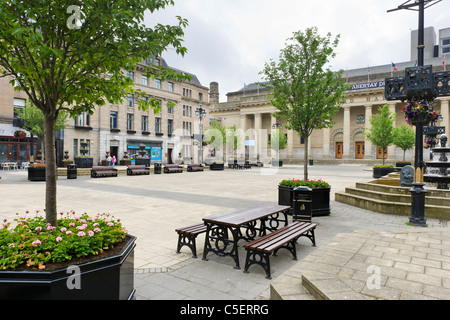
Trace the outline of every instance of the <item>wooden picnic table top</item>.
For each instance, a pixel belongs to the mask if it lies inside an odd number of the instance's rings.
[[[208,217],[203,218],[203,222],[209,223],[218,224],[227,226],[236,227],[244,225],[253,221],[258,220],[289,209],[291,206],[273,205],[269,205],[265,204],[263,205],[255,206],[237,209],[232,211],[227,212],[218,214]]]

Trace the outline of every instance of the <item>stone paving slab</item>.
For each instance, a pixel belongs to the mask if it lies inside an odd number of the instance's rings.
[[[201,222],[202,217],[262,203],[277,203],[278,196],[277,185],[282,179],[303,177],[303,166],[287,165],[280,168],[253,168],[249,170],[236,170],[210,171],[175,174],[151,174],[147,176],[132,176],[120,175],[114,178],[102,178],[94,179],[84,176],[74,179],[58,178],[58,210],[65,211],[73,210],[94,215],[98,212],[110,212],[117,218],[121,218],[129,233],[137,237],[135,253],[135,276],[136,298],[142,300],[257,300],[274,298],[276,293],[271,284],[284,283],[283,289],[277,288],[283,299],[314,299],[301,284],[303,272],[315,264],[320,272],[352,276],[342,283],[353,289],[347,293],[353,299],[361,296],[352,294],[363,287],[367,278],[365,257],[371,252],[370,258],[382,265],[382,280],[397,278],[406,281],[413,281],[423,286],[422,296],[428,298],[446,297],[446,290],[450,290],[450,280],[447,276],[450,259],[449,238],[446,232],[439,233],[444,237],[441,243],[429,234],[412,232],[391,233],[388,229],[413,230],[417,228],[406,226],[408,217],[386,215],[353,207],[334,201],[334,193],[339,192],[359,181],[370,181],[372,173],[369,167],[353,166],[310,166],[310,179],[323,179],[331,183],[331,215],[313,218],[313,222],[318,224],[316,231],[316,247],[312,247],[308,239],[299,239],[297,247],[298,262],[292,260],[290,253],[284,249],[271,260],[272,281],[265,279],[264,270],[257,265],[250,268],[248,274],[243,273],[245,254],[241,243],[239,252],[242,270],[235,270],[233,259],[209,254],[208,261],[202,261],[204,234],[197,238],[198,259],[193,259],[190,250],[184,246],[180,255],[176,253],[177,236],[175,228]],[[27,210],[44,209],[45,182],[28,182],[25,170],[5,172],[0,171],[0,191],[1,197],[0,218],[14,219],[17,213],[23,214]],[[383,295],[394,298],[402,282],[391,280],[387,283],[393,288]],[[442,221],[428,219],[429,230],[446,224]],[[406,264],[411,264],[412,257],[418,269],[407,270]],[[418,295],[412,290],[402,294],[403,298]],[[444,290],[439,290],[435,284],[439,278]],[[335,299],[338,293],[332,292],[327,297]],[[381,264],[392,260],[393,266]],[[437,268],[436,261],[441,262],[441,269]],[[316,252],[328,252],[321,257]]]

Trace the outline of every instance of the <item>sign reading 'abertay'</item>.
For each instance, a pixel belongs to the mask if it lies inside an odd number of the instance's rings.
[[[358,90],[376,88],[381,88],[385,86],[385,81],[378,81],[374,82],[371,82],[358,84],[354,84],[349,90]]]

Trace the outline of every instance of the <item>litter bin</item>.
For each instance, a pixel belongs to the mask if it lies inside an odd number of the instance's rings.
[[[70,164],[68,165],[67,166],[67,179],[76,179],[77,177],[77,166],[74,164]]]
[[[154,174],[161,174],[161,163],[154,163]]]
[[[293,189],[294,194],[293,195],[293,220],[296,221],[311,222],[312,214],[312,189],[307,187],[297,187]]]

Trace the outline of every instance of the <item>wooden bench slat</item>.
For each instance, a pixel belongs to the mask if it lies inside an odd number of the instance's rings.
[[[191,250],[193,255],[193,258],[197,258],[196,249],[196,238],[198,235],[207,231],[207,226],[203,223],[192,225],[185,227],[179,228],[175,230],[179,235],[177,249],[177,253],[180,253],[180,249],[184,246],[188,246]]]
[[[246,264],[244,272],[248,273],[248,268],[253,264],[259,264],[266,271],[266,278],[271,279],[270,262],[270,255],[273,251],[274,255],[275,255],[279,249],[284,248],[291,252],[296,261],[297,258],[295,242],[299,237],[304,236],[308,237],[312,242],[315,247],[315,241],[314,230],[317,225],[309,222],[294,221],[293,223],[250,242],[244,245],[244,247],[247,251]]]

